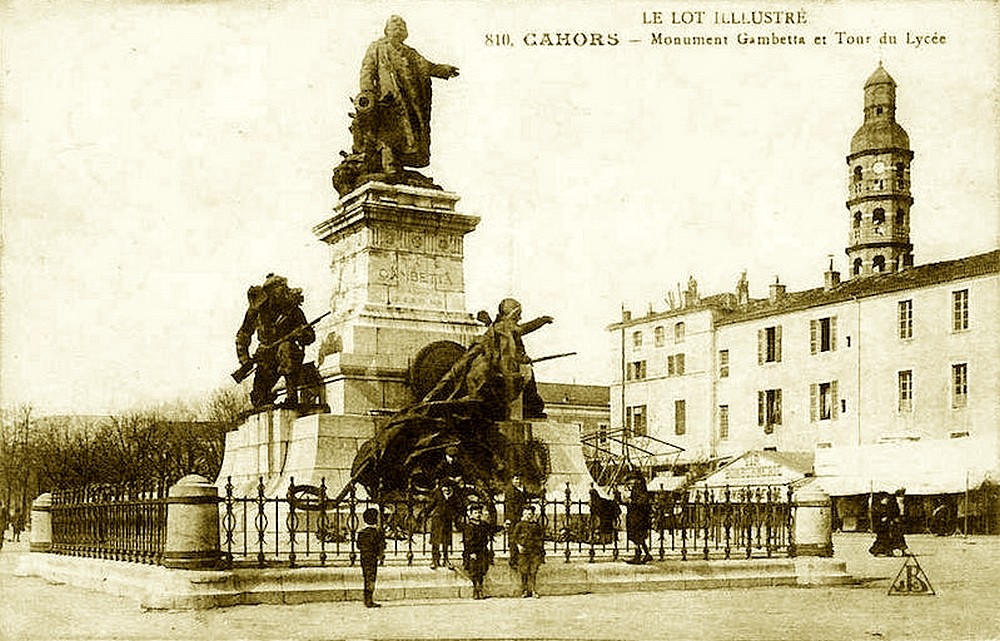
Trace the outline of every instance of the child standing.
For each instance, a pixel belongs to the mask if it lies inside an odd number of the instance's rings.
[[[520,575],[523,598],[532,597],[539,598],[536,588],[536,577],[540,566],[544,561],[544,532],[533,505],[525,505],[521,519],[516,525],[512,534],[512,554],[515,549],[517,553],[517,568]]]
[[[494,533],[500,529],[485,521],[483,517],[483,506],[477,502],[469,506],[468,519],[463,528],[463,567],[473,583],[473,599],[486,599],[483,586],[485,577],[493,561],[493,553],[491,549],[491,544]]]
[[[364,607],[373,608],[381,606],[373,600],[378,564],[384,560],[385,542],[384,533],[378,525],[379,510],[370,507],[364,511],[363,516],[365,527],[357,533],[357,545],[359,550],[364,584]]]

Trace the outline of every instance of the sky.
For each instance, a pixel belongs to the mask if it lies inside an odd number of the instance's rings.
[[[1000,5],[993,2],[556,2],[154,2],[8,2],[2,7],[2,137],[0,141],[0,324],[0,405],[30,404],[40,413],[113,413],[145,404],[195,397],[229,384],[235,366],[234,335],[244,312],[246,288],[275,271],[306,291],[305,314],[311,318],[328,309],[330,255],[310,230],[333,213],[331,172],[350,143],[347,117],[363,53],[392,13],[407,19],[410,44],[431,61],[458,65],[460,77],[434,81],[430,177],[460,196],[458,211],[482,217],[464,245],[468,311],[491,310],[510,294],[522,301],[526,318],[549,313],[556,322],[526,339],[534,355],[576,351],[579,355],[537,366],[540,381],[609,384],[617,362],[611,325],[626,307],[636,313],[666,308],[665,295],[694,275],[703,294],[730,291],[746,269],[752,296],[762,296],[776,276],[792,290],[819,286],[830,255],[845,274],[847,164],[850,139],[862,121],[863,83],[881,62],[897,82],[897,115],[915,150],[911,236],[918,264],[990,251],[1000,245],[1000,86]],[[715,24],[716,12],[736,23],[756,10],[803,12],[805,24]],[[547,33],[601,34],[604,46],[531,46]],[[656,32],[665,37],[727,36],[726,45],[678,46],[651,43]],[[740,44],[741,35],[806,39],[806,44]]]

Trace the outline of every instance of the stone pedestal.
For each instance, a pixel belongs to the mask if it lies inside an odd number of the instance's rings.
[[[317,330],[320,346],[318,364],[327,384],[327,401],[333,414],[362,414],[369,410],[398,410],[414,401],[407,385],[407,373],[412,358],[427,344],[448,339],[466,347],[484,328],[465,310],[464,237],[478,225],[480,218],[455,212],[458,195],[446,191],[370,182],[343,197],[336,206],[332,217],[313,227],[314,234],[331,247],[332,314]]]
[[[790,546],[789,552],[792,557],[812,556],[829,557],[833,556],[831,499],[814,479],[797,488],[792,497],[793,521],[793,542]]]
[[[200,475],[187,475],[169,489],[167,504],[167,524],[162,563],[165,567],[180,569],[206,569],[214,567],[220,558],[218,495],[216,487]]]
[[[52,497],[50,493],[43,493],[33,501],[31,511],[31,527],[29,548],[31,552],[49,552],[52,547],[52,519],[51,515]]]

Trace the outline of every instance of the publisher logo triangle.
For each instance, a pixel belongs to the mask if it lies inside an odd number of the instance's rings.
[[[907,555],[903,566],[897,574],[889,589],[888,595],[936,595],[926,574],[914,555]]]

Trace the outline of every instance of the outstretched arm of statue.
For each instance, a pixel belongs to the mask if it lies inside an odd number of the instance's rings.
[[[456,66],[448,64],[432,64],[430,68],[429,74],[434,77],[448,79],[459,75],[459,70]]]
[[[251,310],[248,310],[241,325],[236,334],[236,353],[240,363],[244,364],[250,361],[249,348],[254,330],[254,326],[255,316]]]
[[[551,323],[555,320],[550,316],[542,316],[517,326],[520,335],[527,334],[536,330],[547,324]]]

